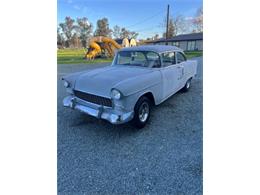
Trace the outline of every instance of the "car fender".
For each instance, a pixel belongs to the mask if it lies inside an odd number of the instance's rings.
[[[118,89],[122,94],[124,96],[123,100],[121,100],[125,106],[126,110],[132,110],[140,97],[147,93],[152,93],[156,105],[161,101],[162,87],[162,80],[161,75],[159,71],[155,71],[148,74],[129,79],[125,80],[114,86],[114,88]]]
[[[89,72],[89,70],[87,71],[83,71],[70,74],[66,75],[61,78],[61,80],[64,80],[70,83],[72,89],[73,87],[74,89],[75,83],[77,79],[80,75],[86,73],[84,72]]]
[[[158,69],[147,74],[130,78],[122,81],[114,86],[113,88],[117,89],[125,96],[129,96],[136,93],[148,90],[148,89],[161,83],[162,81],[161,75]]]

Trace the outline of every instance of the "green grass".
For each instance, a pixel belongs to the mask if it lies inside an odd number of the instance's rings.
[[[112,58],[97,58],[93,60],[87,60],[84,58],[85,56],[86,51],[83,49],[59,49],[57,52],[57,63],[60,64],[89,64],[104,63],[108,63],[112,62]],[[198,57],[203,55],[203,52],[201,51],[186,51],[185,53],[188,59],[195,57]]]
[[[86,60],[85,57],[86,50],[82,49],[59,49],[57,52],[57,64],[90,64],[103,63],[107,63],[112,62],[112,59],[110,58],[99,58],[92,60]]]
[[[194,57],[198,57],[203,55],[203,51],[186,51],[185,53],[187,58],[189,59]]]

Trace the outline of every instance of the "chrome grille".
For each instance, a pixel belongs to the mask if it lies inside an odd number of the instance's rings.
[[[111,99],[104,97],[91,94],[80,91],[74,90],[74,92],[75,96],[79,98],[88,102],[109,107],[112,107],[112,103]]]

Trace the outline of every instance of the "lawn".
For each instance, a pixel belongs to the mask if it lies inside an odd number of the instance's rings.
[[[86,50],[84,49],[59,49],[57,52],[57,63],[60,64],[89,64],[104,63],[108,63],[112,62],[112,58],[97,58],[94,60],[87,60],[83,57],[85,57]],[[203,55],[203,52],[201,51],[187,51],[185,53],[188,59],[195,57],[198,57]]]
[[[112,62],[112,59],[110,58],[98,58],[94,60],[87,60],[83,57],[85,57],[86,50],[84,49],[61,49],[57,50],[57,64],[88,64],[103,63],[107,63]]]
[[[187,58],[189,59],[194,57],[198,57],[203,55],[203,51],[186,51],[185,53]]]

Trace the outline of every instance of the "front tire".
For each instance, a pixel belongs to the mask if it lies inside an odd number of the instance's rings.
[[[150,117],[151,106],[151,102],[150,99],[144,96],[142,96],[137,102],[134,109],[134,117],[132,123],[133,121],[134,126],[135,126],[140,129],[144,127],[148,121]]]

